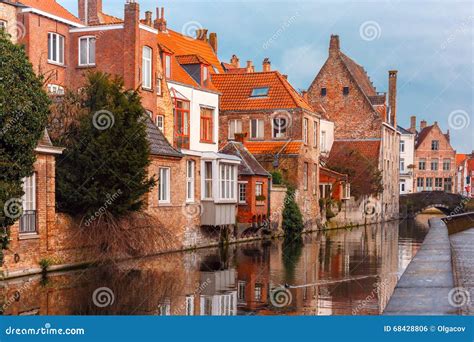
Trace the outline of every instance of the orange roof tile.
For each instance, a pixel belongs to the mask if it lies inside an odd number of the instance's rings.
[[[210,64],[198,55],[192,54],[194,55],[176,55],[176,59],[181,65],[192,64]]]
[[[468,156],[467,154],[456,154],[455,159],[456,157],[456,166],[458,166],[466,160]]]
[[[80,19],[75,16],[54,0],[20,0],[19,3],[23,4],[23,5],[37,9],[62,18],[79,24],[81,23]]]
[[[259,142],[253,141],[246,141],[244,144],[247,149],[248,149],[250,153],[255,154],[296,154],[300,153],[301,148],[304,142],[298,141],[257,141]]]
[[[177,55],[197,55],[201,57],[205,60],[219,72],[223,73],[224,71],[216,54],[209,43],[204,41],[199,40],[168,29],[168,32],[160,32],[158,35],[158,42],[163,45],[168,49],[172,51]],[[211,72],[215,72],[212,69]]]
[[[103,13],[99,13],[99,17],[101,25],[106,24],[106,25],[113,24],[118,24],[123,23],[123,20],[120,18],[116,17]]]
[[[222,94],[221,101],[221,110],[247,110],[270,109],[279,109],[302,108],[313,112],[312,108],[303,98],[278,71],[272,71],[270,72],[257,72],[241,74],[212,74],[212,81]],[[269,88],[268,96],[262,97],[251,97],[252,90],[256,88],[263,88],[264,86]]]

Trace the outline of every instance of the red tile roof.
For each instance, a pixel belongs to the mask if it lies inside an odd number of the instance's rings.
[[[456,157],[456,166],[458,166],[462,163],[468,158],[468,155],[466,154],[456,154],[455,159]]]
[[[209,63],[201,57],[198,55],[192,54],[194,55],[179,55],[175,56],[178,63],[182,65],[193,64],[205,64],[209,65]]]
[[[223,73],[224,71],[216,54],[209,43],[204,41],[199,40],[168,29],[168,32],[160,32],[158,35],[158,42],[177,55],[197,55],[201,57],[210,64],[210,65],[218,70],[218,72]]]
[[[48,13],[79,24],[81,23],[80,19],[75,16],[54,0],[21,0],[17,2],[22,4]]]
[[[244,144],[250,153],[255,154],[296,154],[300,153],[301,148],[304,142],[298,141],[257,141],[259,142],[251,141],[246,141]]]
[[[220,106],[221,110],[248,110],[271,109],[279,109],[302,108],[313,112],[313,109],[303,98],[278,71],[273,71],[269,72],[257,72],[241,74],[212,74],[212,81],[222,94]],[[251,97],[252,90],[256,88],[263,88],[264,86],[269,88],[268,96],[262,97]]]
[[[108,25],[113,24],[119,24],[124,22],[123,19],[116,17],[103,13],[99,13],[100,24],[102,25],[104,24]]]

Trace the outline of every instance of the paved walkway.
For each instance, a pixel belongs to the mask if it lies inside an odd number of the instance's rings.
[[[453,298],[459,302],[461,313],[465,315],[474,315],[474,228],[450,235],[450,239],[452,251],[452,255],[454,270],[454,279],[455,285],[458,289],[457,294],[457,298]]]
[[[450,240],[446,226],[440,219],[432,219],[430,222],[430,229],[420,249],[405,271],[397,285],[391,298],[384,312],[384,315],[454,315],[459,314],[459,309],[450,303],[450,292],[454,286]],[[471,253],[474,251],[471,245]]]

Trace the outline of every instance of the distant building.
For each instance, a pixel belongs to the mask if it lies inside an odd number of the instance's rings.
[[[396,127],[400,133],[400,166],[399,170],[400,184],[400,194],[406,194],[413,193],[414,180],[415,158],[415,145],[416,129],[411,128],[408,130],[400,126]],[[416,120],[416,118],[412,116],[412,120]]]
[[[315,108],[322,106],[325,110],[325,116],[334,123],[334,144],[343,142],[351,149],[354,143],[376,145],[370,150],[370,154],[377,150],[377,167],[382,173],[383,191],[370,201],[375,202],[376,212],[382,220],[398,217],[399,208],[399,135],[396,122],[397,88],[397,71],[389,71],[389,94],[377,92],[363,67],[343,53],[340,48],[339,36],[331,35],[328,58],[308,89],[308,98],[311,105]],[[367,149],[358,148],[363,152]]]
[[[474,197],[474,192],[472,184],[474,177],[474,151],[470,154],[456,154],[456,185],[455,192],[464,196],[470,197]]]
[[[455,160],[456,152],[451,146],[450,141],[449,130],[445,135],[436,121],[432,126],[427,126],[427,122],[423,120],[420,123],[419,132],[416,137],[415,148],[415,167],[414,171],[415,187],[415,192],[430,191],[436,191],[455,192],[454,184],[456,173],[456,162]],[[414,121],[416,125],[416,117]]]

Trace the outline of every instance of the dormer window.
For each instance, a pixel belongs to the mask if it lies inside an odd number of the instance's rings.
[[[269,91],[269,87],[262,87],[258,88],[255,88],[252,90],[251,97],[264,97],[268,96]]]
[[[165,54],[164,57],[165,62],[164,63],[165,74],[166,78],[171,78],[171,56],[167,54]]]
[[[202,78],[203,84],[207,84],[206,83],[208,80],[208,70],[207,66],[203,65],[202,68]]]
[[[349,87],[344,87],[343,90],[343,95],[349,95]]]

